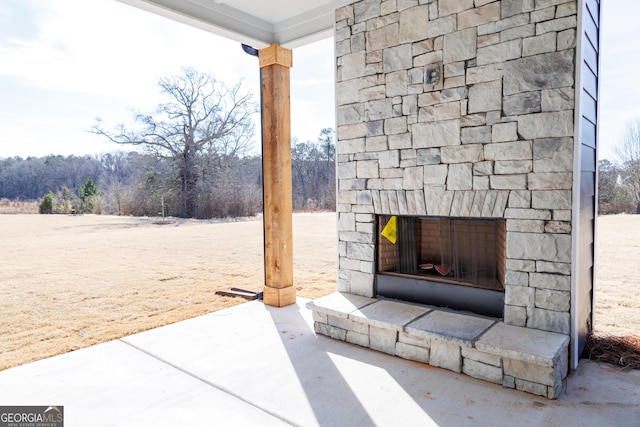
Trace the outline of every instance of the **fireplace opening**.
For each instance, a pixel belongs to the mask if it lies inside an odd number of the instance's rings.
[[[377,295],[466,310],[495,317],[502,317],[504,298],[504,282],[506,267],[506,221],[502,219],[442,218],[401,216],[382,216],[378,217],[377,267],[376,284]]]

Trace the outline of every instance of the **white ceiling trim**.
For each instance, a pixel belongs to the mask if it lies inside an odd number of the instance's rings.
[[[117,0],[139,8],[231,39],[261,49],[273,43],[277,43],[291,49],[333,36],[334,22],[334,9],[350,3],[354,0],[329,0],[319,7],[317,1],[312,8],[304,11],[294,16],[290,16],[279,19],[274,14],[271,18],[276,22],[271,22],[223,3],[224,0]],[[280,5],[286,5],[287,0],[278,0]],[[257,2],[272,1],[277,0],[254,0]],[[300,5],[302,0],[297,0],[296,5]],[[284,9],[280,7],[273,10]]]
[[[316,41],[333,36],[333,32],[335,23],[335,7],[332,3],[324,5],[291,18],[279,22],[274,25],[274,42],[289,48],[298,47]]]
[[[185,24],[189,25],[259,48],[268,46],[273,36],[272,25],[266,22],[222,4],[211,3],[211,8],[206,8],[187,1],[178,2],[170,0],[117,0]]]

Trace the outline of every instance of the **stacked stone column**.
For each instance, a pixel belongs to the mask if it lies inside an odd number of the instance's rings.
[[[509,324],[568,334],[570,330],[570,292],[575,88],[576,2],[563,0],[363,0],[336,10],[339,259],[338,291],[374,297],[376,214],[494,218],[506,218],[507,239],[504,322]],[[429,80],[434,72],[438,81]]]

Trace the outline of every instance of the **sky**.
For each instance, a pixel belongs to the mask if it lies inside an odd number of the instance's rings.
[[[258,59],[243,52],[240,43],[170,20],[113,0],[0,0],[0,157],[96,154],[133,148],[108,142],[102,137],[89,133],[97,118],[101,118],[103,128],[111,129],[120,124],[133,124],[132,109],[149,113],[161,102],[157,81],[161,78],[179,74],[181,67],[191,67],[213,75],[230,86],[239,82],[254,94],[254,99],[258,104],[260,87]],[[292,135],[302,141],[316,141],[322,127],[335,127],[333,47],[331,38],[294,50],[291,78],[291,107]],[[256,154],[259,150],[260,116],[256,113]]]
[[[178,74],[181,67],[189,66],[211,74],[228,84],[243,83],[259,100],[259,71],[257,59],[244,53],[237,42],[140,10],[114,0],[0,0],[0,157],[95,154],[131,148],[117,145],[89,132],[99,117],[106,129],[133,122],[131,110],[150,111],[161,101],[157,84],[160,78]],[[614,159],[612,147],[619,142],[626,123],[640,117],[640,86],[635,65],[640,62],[640,26],[636,23],[640,12],[640,0],[611,0],[604,3],[601,49],[600,158]],[[333,40],[328,39],[294,50],[291,86],[292,135],[302,141],[315,140],[323,127],[335,127]],[[259,137],[258,117],[256,117],[256,142]]]

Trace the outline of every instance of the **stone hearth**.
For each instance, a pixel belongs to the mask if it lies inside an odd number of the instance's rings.
[[[345,294],[333,294],[308,303],[307,308],[312,309],[316,333],[407,359],[465,374],[469,376],[553,399],[557,398],[568,371],[568,351],[569,337],[562,334],[508,325],[495,319],[433,307]]]

